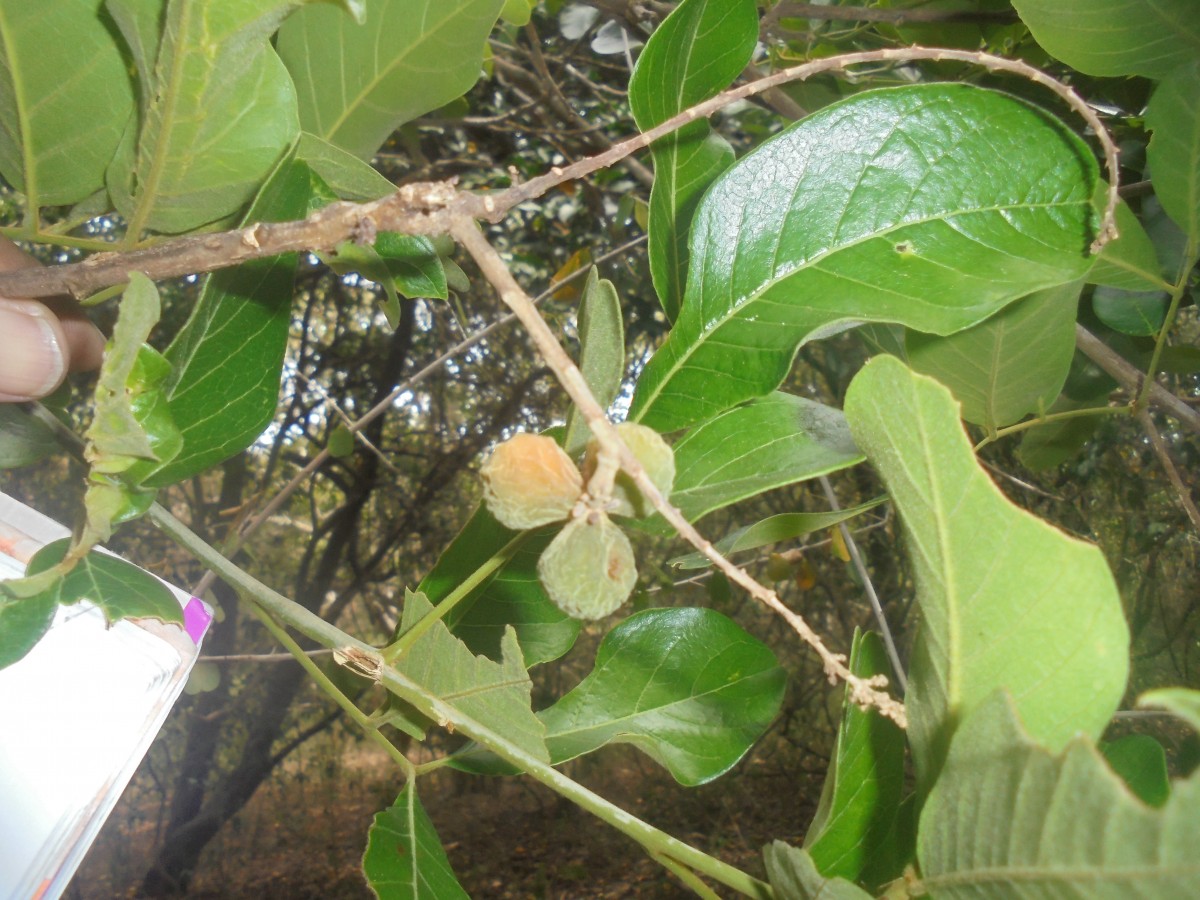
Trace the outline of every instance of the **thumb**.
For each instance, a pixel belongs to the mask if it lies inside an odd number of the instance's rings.
[[[67,373],[68,363],[67,341],[58,318],[44,305],[35,301],[0,299],[0,401],[17,401],[41,398],[56,389]]]

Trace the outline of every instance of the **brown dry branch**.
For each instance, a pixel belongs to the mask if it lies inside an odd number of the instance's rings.
[[[875,707],[905,728],[906,716],[903,704],[886,694],[887,677],[859,678],[848,669],[844,655],[831,652],[804,619],[784,605],[775,592],[760,584],[744,570],[728,560],[692,526],[658,489],[626,445],[593,396],[581,372],[537,311],[530,298],[516,281],[502,258],[487,240],[474,221],[463,219],[452,228],[451,234],[470,254],[486,278],[529,333],[538,351],[550,367],[604,449],[619,459],[621,467],[669,524],[731,580],[784,619],[791,627],[818,655],[831,682],[841,679],[849,685],[853,701],[864,707]]]
[[[1135,415],[1150,441],[1155,454],[1164,470],[1176,494],[1180,504],[1188,516],[1194,529],[1200,534],[1200,512],[1192,498],[1191,490],[1184,482],[1171,456],[1165,441],[1157,428],[1149,411],[1141,408]]]
[[[408,184],[384,199],[364,203],[336,202],[299,221],[256,224],[230,231],[172,239],[147,248],[120,253],[99,253],[79,263],[0,274],[0,297],[29,298],[69,294],[81,298],[126,280],[136,270],[155,280],[214,271],[253,259],[300,251],[324,251],[380,231],[430,235],[447,233],[455,220],[463,216],[499,223],[514,206],[540,197],[559,185],[611,166],[698,118],[706,118],[729,104],[820,73],[840,71],[860,64],[884,62],[958,61],[1025,77],[1055,93],[1090,126],[1103,150],[1109,181],[1107,200],[1092,253],[1117,236],[1115,217],[1119,186],[1118,151],[1099,117],[1070,87],[1026,63],[980,52],[915,46],[844,54],[805,63],[730,89],[596,155],[503,190],[481,195],[458,192],[452,182]]]

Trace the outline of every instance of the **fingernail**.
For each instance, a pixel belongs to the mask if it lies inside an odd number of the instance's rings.
[[[60,340],[60,332],[50,312],[41,304],[30,301],[0,301],[0,393],[11,398],[39,398],[50,392],[60,383],[66,372],[66,363]]]

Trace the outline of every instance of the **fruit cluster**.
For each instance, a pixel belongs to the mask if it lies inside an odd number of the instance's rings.
[[[486,507],[500,523],[513,530],[528,530],[564,520],[568,522],[542,553],[538,565],[539,578],[550,599],[567,614],[578,619],[599,619],[612,613],[626,601],[637,581],[636,563],[629,540],[609,515],[642,518],[652,512],[651,504],[625,472],[617,472],[608,497],[593,497],[586,491],[600,460],[599,443],[594,437],[587,446],[581,470],[551,437],[522,433],[498,446],[481,469]],[[633,423],[621,423],[615,428],[663,495],[669,495],[674,479],[674,458],[670,446],[652,429]]]

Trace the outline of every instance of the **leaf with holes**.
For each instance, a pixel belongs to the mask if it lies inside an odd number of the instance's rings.
[[[693,227],[688,287],[678,322],[640,377],[630,416],[662,432],[673,431],[772,390],[784,379],[800,344],[864,321],[900,323],[919,331],[946,335],[978,323],[1024,295],[1082,277],[1092,263],[1087,252],[1095,231],[1096,162],[1085,145],[1057,120],[1012,96],[959,84],[928,84],[865,92],[821,110],[761,145],[718,179],[702,199]]]

